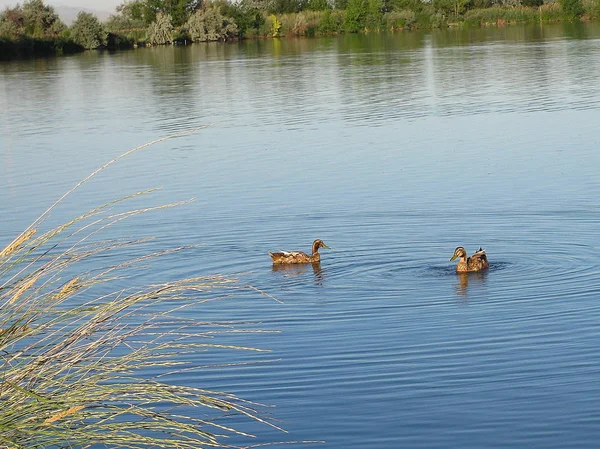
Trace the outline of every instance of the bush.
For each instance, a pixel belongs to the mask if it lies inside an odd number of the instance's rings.
[[[135,44],[135,39],[124,34],[116,33],[108,33],[107,40],[107,45],[106,43],[107,48],[111,50],[128,49],[133,48]]]
[[[584,15],[589,19],[596,19],[600,18],[600,0],[584,0],[582,5],[584,10]]]
[[[550,2],[552,3],[547,3],[543,5],[539,8],[540,19],[546,21],[553,21],[560,20],[563,14],[561,6],[558,2]]]
[[[159,12],[156,16],[156,20],[148,26],[147,35],[149,42],[153,45],[163,45],[173,43],[173,36],[174,28],[172,24],[172,20],[170,15]]]
[[[584,11],[582,5],[581,0],[558,0],[562,8],[564,16],[569,19],[573,19],[578,17],[582,15]]]
[[[336,34],[344,32],[345,16],[345,11],[341,10],[326,10],[323,14],[323,16],[320,22],[320,26],[319,28],[322,33],[331,34]]]
[[[391,30],[395,30],[407,28],[411,28],[416,22],[416,15],[414,11],[410,10],[402,10],[400,11],[393,11],[385,15],[385,19],[387,28]]]
[[[269,16],[270,25],[269,34],[273,37],[280,37],[281,33],[282,24],[281,23],[275,14],[273,14]]]
[[[186,29],[188,34],[193,42],[200,42],[226,40],[234,37],[238,34],[238,29],[235,21],[231,18],[223,16],[217,7],[211,7],[204,10],[198,10],[191,16],[186,24]]]
[[[6,60],[16,58],[22,58],[71,54],[83,51],[85,49],[68,38],[60,36],[56,37],[34,38],[27,36],[21,36],[13,39],[0,37],[0,60]]]
[[[104,29],[102,25],[99,21],[93,14],[81,11],[78,15],[76,20],[71,27],[71,36],[76,43],[87,49],[94,49],[103,46],[107,44],[108,33]]]
[[[365,29],[366,25],[367,17],[369,11],[368,0],[349,0],[345,13],[345,29],[349,32],[357,32]]]

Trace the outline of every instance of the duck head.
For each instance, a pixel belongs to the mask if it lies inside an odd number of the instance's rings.
[[[312,249],[313,254],[319,251],[317,250],[322,247],[323,248],[329,249],[329,248],[322,240],[318,239],[317,239],[313,242]]]
[[[462,246],[461,248],[460,246],[456,248],[454,254],[450,260],[451,261],[455,260],[457,258],[465,258],[467,255],[466,251]]]

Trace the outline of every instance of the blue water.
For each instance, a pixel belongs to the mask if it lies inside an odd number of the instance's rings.
[[[233,416],[231,422],[258,436],[235,444],[314,440],[329,448],[501,448],[596,448],[600,430],[600,282],[599,207],[600,31],[595,24],[549,26],[253,42],[139,50],[0,64],[0,198],[2,214],[1,247],[74,184],[110,159],[142,143],[195,126],[213,124],[208,128],[143,149],[102,172],[55,209],[45,224],[48,228],[109,200],[147,188],[163,187],[145,199],[134,199],[130,207],[195,198],[193,202],[177,208],[142,215],[108,230],[108,237],[157,236],[147,249],[200,245],[153,264],[135,282],[219,273],[235,277],[277,299],[250,290],[186,312],[200,319],[238,322],[237,328],[270,332],[219,335],[217,341],[267,349],[270,353],[198,352],[190,362],[220,366],[167,376],[170,381],[229,392],[274,407],[265,409],[289,434]],[[272,267],[267,251],[283,249],[308,251],[314,238],[322,238],[332,249],[322,251],[321,266]],[[471,252],[484,246],[491,264],[487,272],[458,277],[449,259],[459,244]]]

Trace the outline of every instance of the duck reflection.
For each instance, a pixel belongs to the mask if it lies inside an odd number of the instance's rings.
[[[485,285],[487,281],[487,277],[488,271],[486,270],[484,271],[473,272],[465,273],[457,273],[457,282],[455,286],[455,289],[458,296],[467,296],[468,290],[470,288]]]
[[[315,277],[315,282],[319,285],[321,285],[324,279],[324,272],[319,261],[318,263],[306,264],[272,264],[272,272],[283,272],[287,276],[299,276],[308,273],[311,268]]]

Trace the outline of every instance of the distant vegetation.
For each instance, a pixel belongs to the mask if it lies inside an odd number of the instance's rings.
[[[21,5],[5,9],[0,15],[0,59],[23,56],[72,53],[86,49],[104,48],[113,49],[152,45],[288,36],[310,36],[377,31],[391,31],[454,26],[502,26],[508,24],[540,21],[595,20],[600,16],[600,0],[344,0],[128,0],[118,7],[117,12],[102,23],[92,14],[81,12],[70,28],[62,22],[52,7],[44,4],[43,0],[27,0]]]

